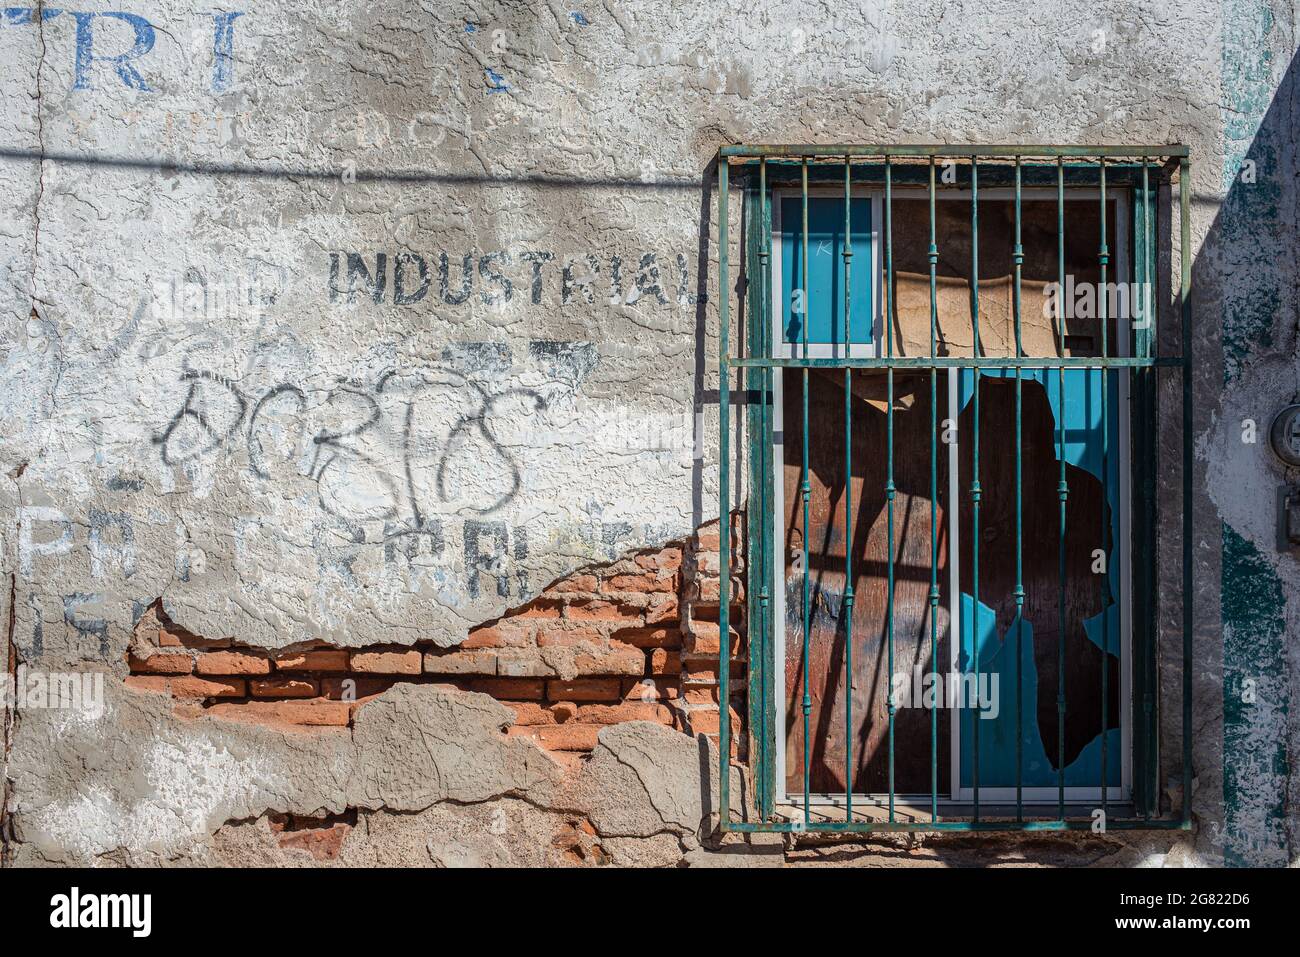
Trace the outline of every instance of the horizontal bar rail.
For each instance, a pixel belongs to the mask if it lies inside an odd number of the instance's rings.
[[[808,157],[839,159],[846,157],[878,156],[905,157],[1001,158],[1010,160],[1016,157],[1045,158],[1065,157],[1083,159],[1119,157],[1170,160],[1190,157],[1189,147],[1182,145],[1154,145],[1144,146],[1110,145],[1084,146],[1017,145],[984,146],[953,144],[928,144],[914,145],[892,144],[864,145],[731,145],[720,148],[720,156],[724,158],[801,158]]]
[[[1043,832],[1096,831],[1097,827],[1092,820],[1068,820],[980,821],[954,821],[950,820],[906,822],[840,820],[832,821],[779,821],[763,822],[727,821],[723,830],[744,833],[768,832],[783,833],[895,833],[918,832],[1004,832],[1009,830]],[[1112,818],[1106,825],[1111,830],[1192,830],[1191,822],[1180,819],[1140,819]]]
[[[1192,343],[1190,193],[1190,150],[1184,145],[1096,145],[1097,146],[881,144],[880,145],[726,145],[718,153],[718,315],[719,316],[719,824],[724,831],[839,832],[1190,829],[1193,571],[1190,551],[1194,532],[1191,505]],[[896,786],[895,722],[897,703],[892,690],[885,697],[886,734],[883,737],[888,795],[869,796],[867,803],[886,818],[874,819],[861,807],[855,812],[855,780],[860,770],[854,759],[855,724],[851,694],[844,694],[843,819],[828,819],[833,812],[819,808],[815,819],[811,776],[812,732],[809,654],[813,630],[813,602],[821,600],[811,592],[810,374],[814,370],[842,370],[844,391],[844,592],[837,627],[843,627],[845,681],[852,683],[856,635],[854,608],[863,602],[855,551],[853,374],[875,370],[884,373],[885,420],[883,487],[886,554],[882,584],[885,620],[880,638],[888,675],[894,677],[896,604],[895,372],[928,373],[930,395],[929,494],[930,534],[927,608],[930,675],[939,679],[938,375],[946,369],[970,378],[971,472],[961,500],[968,504],[972,531],[970,569],[973,624],[968,671],[979,678],[980,632],[980,510],[1007,488],[982,484],[980,403],[986,374],[1006,373],[1014,381],[1014,588],[1007,595],[1016,609],[1004,642],[1013,642],[1018,663],[1025,638],[1025,535],[1022,413],[1025,370],[1040,371],[1042,387],[1054,373],[1059,413],[1055,519],[1059,539],[1055,805],[1028,800],[1024,771],[1023,667],[1016,665],[1014,814],[1002,796],[990,803],[981,793],[980,721],[971,716],[970,788],[964,787],[960,763],[953,791],[970,792],[941,806],[969,819],[944,818],[940,815],[937,709],[931,707],[928,794],[900,795]],[[1077,793],[1067,801],[1067,789],[1080,789],[1077,780],[1066,784],[1067,552],[1071,492],[1065,443],[1066,375],[1099,375],[1101,420],[1096,434],[1105,502],[1112,502],[1112,465],[1123,460],[1113,447],[1109,411],[1116,404],[1108,395],[1118,376],[1128,376],[1131,403],[1144,414],[1132,446],[1155,456],[1155,377],[1159,370],[1178,370],[1181,378],[1182,469],[1182,807],[1165,813],[1157,795],[1161,758],[1157,705],[1161,666],[1153,602],[1146,592],[1142,614],[1131,622],[1134,667],[1141,666],[1140,679],[1130,690],[1129,722],[1141,722],[1140,732],[1128,727],[1132,753],[1143,753],[1140,772],[1135,763],[1129,800],[1116,802],[1111,748],[1111,658],[1125,638],[1111,634],[1111,610],[1122,615],[1118,591],[1108,569],[1100,573],[1100,778],[1096,782],[1098,808],[1079,813]],[[1022,267],[1027,259],[1022,237],[1022,193],[1027,180],[1042,195],[1041,185],[1052,181],[1056,215],[1057,290],[1066,289],[1066,191],[1085,187],[1097,196],[1100,223],[1095,266],[1107,291],[1109,276],[1120,276],[1121,266],[1108,234],[1108,192],[1112,198],[1127,189],[1135,229],[1131,272],[1142,284],[1128,355],[1120,355],[1118,323],[1128,317],[1108,315],[1107,295],[1099,295],[1100,354],[1070,354],[1079,349],[1067,343],[1066,317],[1058,297],[1052,354],[1032,354],[1022,339]],[[737,821],[731,801],[732,758],[730,633],[732,596],[731,376],[748,377],[738,392],[751,420],[749,504],[759,515],[747,525],[754,537],[746,565],[760,579],[744,590],[749,606],[751,713],[760,753],[756,821],[745,808]],[[936,197],[954,181],[936,182],[936,168],[945,160],[966,160],[960,188],[969,190],[970,342],[969,355],[939,354],[937,264]],[[831,270],[842,269],[843,323],[835,328],[834,305],[830,308],[833,335],[841,336],[836,356],[810,355],[809,253],[810,174],[842,168],[843,245],[835,266],[834,249]],[[929,355],[903,355],[899,307],[895,299],[894,211],[896,172],[907,169],[907,185],[928,190]],[[786,574],[770,525],[774,519],[773,475],[783,464],[772,455],[771,436],[775,378],[790,370],[799,373],[786,382],[798,392],[801,448],[795,508],[785,508],[790,522],[800,521],[798,613],[777,614],[775,602]],[[1015,336],[1009,355],[988,355],[980,331],[980,187],[990,181],[1013,197],[1011,317]],[[787,355],[775,355],[772,193],[779,180],[769,175],[769,166],[798,167],[798,249],[788,249],[790,303],[781,303],[783,323],[788,304],[795,341],[787,340]],[[776,686],[791,674],[799,687],[802,788],[799,806],[775,807],[774,735],[780,735],[774,713],[775,696],[793,693],[789,688]],[[1155,557],[1156,476],[1154,462],[1132,464],[1133,474],[1141,477],[1141,488],[1134,492],[1136,541],[1140,542],[1134,568],[1125,568],[1149,593]],[[872,288],[880,281],[883,343],[873,331],[868,346],[853,338],[855,255],[867,268]],[[883,222],[873,222],[867,250],[855,249],[854,176],[864,158],[879,158],[870,187],[883,207]],[[1160,279],[1160,187],[1172,189],[1177,175],[1179,217],[1177,287]],[[731,167],[748,168],[737,182],[746,191],[748,235],[741,242],[746,277],[753,280],[734,287],[731,279]],[[776,642],[786,642],[785,628],[799,628],[800,668],[795,672],[769,671]],[[1164,294],[1164,311],[1179,316],[1181,355],[1157,355],[1157,326]],[[731,355],[731,296],[740,287],[748,289],[745,310],[738,312],[751,326],[742,338],[748,355]],[[1113,506],[1103,507],[1099,551],[1105,570],[1120,546],[1113,533]],[[928,799],[927,819],[898,820],[913,813],[913,801]],[[1172,207],[1162,223],[1171,253],[1173,242]],[[965,733],[955,729],[948,748],[957,748]],[[822,197],[832,179],[817,179]],[[1117,322],[1116,339],[1109,338],[1109,321]],[[874,327],[875,310],[868,307],[867,325]],[[963,642],[965,632],[948,636],[950,642]],[[790,189],[789,173],[783,173],[779,183]],[[912,160],[924,162],[921,179]],[[1123,742],[1123,701],[1118,722]]]
[[[1024,357],[883,357],[849,356],[841,358],[817,357],[783,357],[733,358],[727,361],[727,368],[841,368],[886,369],[1005,368],[1070,369],[1181,368],[1184,363],[1181,357],[1068,357],[1064,358]]]

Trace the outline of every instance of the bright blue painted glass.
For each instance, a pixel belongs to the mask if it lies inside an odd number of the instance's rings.
[[[808,274],[806,311],[808,319],[808,343],[841,345],[844,337],[844,207],[842,197],[808,197]],[[872,342],[874,274],[871,251],[871,200],[863,197],[851,203],[852,261],[851,343],[863,344]],[[781,203],[782,309],[783,342],[800,345],[803,340],[803,312],[799,311],[796,292],[804,288],[802,245],[802,198],[784,196]]]

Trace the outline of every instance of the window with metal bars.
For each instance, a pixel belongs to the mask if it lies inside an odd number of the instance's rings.
[[[1156,549],[1164,508],[1154,489],[1180,469],[1185,502],[1190,474],[1189,156],[1185,147],[730,147],[719,155],[720,507],[724,520],[732,514],[733,469],[745,469],[749,735],[756,816],[723,814],[723,830],[1049,830],[1187,827],[1187,813],[1162,810],[1157,781],[1177,764],[1169,747],[1181,744],[1184,795],[1190,782],[1191,512],[1181,509],[1182,629],[1176,644],[1156,634]],[[1160,374],[1182,376],[1181,416],[1156,408]],[[1179,461],[1161,462],[1155,435],[1182,422]],[[1161,741],[1159,705],[1181,705],[1181,740]],[[731,594],[732,554],[723,535],[720,593]],[[723,707],[720,731],[724,773],[735,728]],[[722,642],[721,700],[730,701],[730,669]],[[733,436],[733,388],[742,397],[743,427]],[[720,807],[729,808],[729,776],[720,774]],[[1177,245],[1177,288],[1165,275]],[[1179,201],[1176,242],[1170,196]]]

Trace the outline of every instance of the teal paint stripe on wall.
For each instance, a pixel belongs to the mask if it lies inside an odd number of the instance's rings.
[[[1224,532],[1224,761],[1225,863],[1234,866],[1287,865],[1285,803],[1288,770],[1286,744],[1288,680],[1284,662],[1285,621],[1281,613],[1283,598],[1281,583],[1256,547],[1225,525]],[[1232,588],[1227,587],[1231,568]]]
[[[1222,181],[1226,199],[1220,213],[1222,275],[1230,278],[1223,291],[1223,342],[1226,382],[1234,381],[1252,351],[1269,348],[1274,344],[1273,328],[1282,299],[1275,258],[1283,241],[1279,216],[1281,161],[1278,131],[1262,125],[1276,91],[1269,38],[1274,28],[1273,16],[1261,0],[1228,0],[1224,7],[1221,89],[1223,99],[1225,154]]]
[[[1258,0],[1227,0],[1223,3],[1221,84],[1225,145],[1222,183],[1226,198],[1219,212],[1219,270],[1224,282],[1221,320],[1225,386],[1237,380],[1253,354],[1273,348],[1275,323],[1284,294],[1277,265],[1288,261],[1280,215],[1282,156],[1279,130],[1264,122],[1277,91],[1270,40],[1275,25],[1270,9]],[[1284,596],[1279,579],[1258,549],[1225,523],[1222,529],[1221,609],[1223,626],[1224,684],[1223,747],[1224,861],[1233,867],[1288,864],[1285,818],[1289,685],[1285,662]]]

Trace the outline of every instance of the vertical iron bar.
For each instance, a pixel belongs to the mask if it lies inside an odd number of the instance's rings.
[[[1066,505],[1068,495],[1065,444],[1065,368],[1063,364],[1058,368],[1058,415],[1059,469],[1058,488],[1059,510],[1059,587],[1058,610],[1058,685],[1057,693],[1058,736],[1058,818],[1065,820],[1065,716],[1066,710],[1065,673],[1066,603]],[[1057,313],[1060,358],[1065,359],[1066,287],[1064,228],[1064,157],[1057,157],[1057,224],[1058,266]]]
[[[852,658],[854,598],[852,484],[852,369],[847,366],[844,370],[845,458],[844,498],[845,502],[845,551],[846,583],[841,611],[845,621],[845,678],[846,820],[852,821],[852,797],[855,767],[853,757],[852,693],[854,684]],[[851,353],[851,261],[853,255],[851,225],[851,157],[845,155],[844,184],[845,223],[844,228],[844,354],[847,358]]]
[[[979,549],[981,489],[979,478],[980,472],[980,370],[977,364],[972,370],[973,382],[973,452],[971,492],[972,510],[972,670],[977,700],[980,679],[979,668],[980,615],[979,600]],[[980,355],[979,310],[978,189],[978,156],[971,156],[972,298],[973,356],[977,361]],[[967,702],[973,730],[972,743],[973,821],[979,822],[980,806],[979,768],[980,764],[979,709]]]
[[[887,506],[887,620],[888,674],[890,691],[888,704],[889,820],[895,822],[895,725],[896,703],[893,698],[893,684],[895,661],[894,626],[895,573],[894,540],[895,526],[894,439],[894,368],[887,368],[887,474],[885,487]],[[893,359],[893,309],[892,210],[892,172],[891,157],[885,156],[885,246],[886,264],[884,296],[884,320],[886,327],[887,356]]]
[[[720,584],[721,602],[719,614],[720,644],[720,669],[719,673],[720,713],[719,737],[720,827],[725,831],[730,821],[729,785],[730,769],[729,682],[728,642],[730,582],[729,421],[729,254],[728,161],[724,156],[719,163],[719,274],[720,286],[719,307],[720,341],[719,351],[720,467],[719,502],[720,512]]]
[[[1143,712],[1147,785],[1145,815],[1148,819],[1158,811],[1158,752],[1155,733],[1156,631],[1152,626],[1154,597],[1151,583],[1154,554],[1153,549],[1143,560],[1143,594],[1149,596],[1144,610],[1145,654]],[[1143,158],[1144,259],[1143,316],[1144,322],[1143,357],[1153,355],[1156,341],[1155,311],[1156,295],[1156,254],[1153,247],[1154,227],[1152,220],[1153,206],[1150,195],[1149,160]],[[1149,546],[1154,542],[1152,508],[1154,501],[1155,462],[1148,461],[1144,473],[1144,512],[1146,527],[1143,544]],[[1145,371],[1140,374],[1146,382],[1142,427],[1147,436],[1143,443],[1144,454],[1154,453],[1154,442],[1150,435],[1153,422],[1145,404],[1154,402],[1155,373]]]
[[[1180,160],[1180,301],[1183,361],[1182,365],[1183,495],[1182,550],[1183,570],[1183,658],[1182,667],[1183,715],[1182,822],[1189,823],[1191,818],[1192,768],[1192,747],[1191,732],[1192,710],[1193,575],[1192,560],[1193,523],[1192,472],[1193,386],[1192,380],[1193,336],[1190,298],[1191,282],[1190,161],[1185,157]]]
[[[802,607],[803,615],[802,660],[803,696],[802,703],[804,742],[803,796],[805,825],[810,819],[810,718],[812,706],[809,682],[809,653],[811,622],[811,610],[809,572],[810,496],[809,471],[809,398],[810,370],[806,366],[802,371],[802,445],[801,488],[803,517],[802,566]],[[801,196],[802,200],[802,267],[801,306],[802,354],[807,359],[809,351],[808,252],[809,208],[808,185],[808,156],[802,158]]]
[[[1190,158],[1179,157],[1182,450],[1182,823],[1191,822],[1193,672],[1194,623],[1194,382],[1192,377],[1195,338],[1190,295],[1192,278]],[[730,817],[731,763],[729,620],[731,612],[729,162],[720,158],[719,185],[720,722],[719,795],[723,831],[736,826]],[[1058,480],[1060,593],[1058,630],[1058,815],[1064,824],[1066,811],[1065,719],[1066,715],[1067,484],[1065,380],[1068,360],[1066,326],[1073,277],[1066,275],[1064,151],[1057,155]],[[980,522],[982,505],[980,470],[982,341],[980,336],[978,153],[971,156],[972,301],[973,354],[968,374],[972,375],[972,595],[973,598],[971,667],[978,696],[980,661]],[[845,367],[845,670],[846,824],[853,825],[853,613],[855,600],[853,493],[853,369]],[[1023,368],[1015,366],[1016,821],[1023,825],[1023,616],[1025,607],[1024,559]],[[810,368],[803,368],[801,489],[803,507],[802,588],[803,589],[804,814],[811,816],[811,710],[810,651],[813,599],[810,573]],[[1107,503],[1111,501],[1109,408],[1109,324],[1130,318],[1109,312],[1111,276],[1109,230],[1107,153],[1099,156],[1100,247],[1099,246],[1101,467]],[[1150,158],[1142,156],[1142,231],[1132,239],[1143,246],[1133,270],[1140,273],[1140,323],[1131,327],[1133,355],[1148,359],[1158,352],[1155,330],[1158,252],[1154,247],[1157,211],[1150,190]],[[1142,686],[1128,700],[1136,708],[1141,693],[1143,752],[1148,783],[1144,789],[1142,815],[1148,820],[1159,813],[1158,731],[1155,699],[1160,688],[1153,605],[1145,607],[1143,628],[1151,632],[1144,645]],[[1115,557],[1114,508],[1103,508],[1102,548],[1101,811],[1109,812],[1110,606],[1116,602],[1108,563]],[[757,291],[761,299],[759,327],[748,351],[771,358],[776,319],[772,297],[770,210],[767,203],[766,157],[759,157],[758,227],[763,231],[757,250],[750,244],[745,257],[756,255],[760,264]],[[892,681],[895,664],[896,488],[894,470],[895,365],[887,363],[887,667]],[[937,683],[938,661],[938,423],[936,364],[931,366],[931,583],[929,601],[932,672]],[[1023,155],[1014,155],[1013,321],[1016,359],[1023,359]],[[810,154],[802,155],[801,325],[803,358],[810,358]],[[892,154],[885,152],[884,290],[886,357],[894,357],[894,264],[892,259]],[[852,155],[846,150],[844,157],[844,356],[852,358]],[[936,153],[929,155],[931,359],[938,358]],[[769,589],[776,581],[775,549],[765,548],[761,559],[757,625],[763,641],[776,641],[777,624],[770,621]],[[980,816],[980,730],[978,707],[971,708],[973,824]],[[888,695],[889,822],[896,822],[895,697]],[[1133,369],[1129,381],[1143,408],[1154,399],[1155,373],[1148,369]],[[931,819],[937,820],[937,712],[931,708]],[[754,454],[764,477],[775,466],[772,447],[766,441]],[[769,366],[760,371],[765,411],[779,373]],[[1154,469],[1145,468],[1142,507],[1154,507]],[[756,492],[759,514],[769,515],[771,493],[762,481]],[[1155,534],[1151,517],[1133,537],[1146,543]],[[1137,574],[1149,594],[1153,568],[1144,562]],[[766,741],[771,717],[762,708],[758,717],[760,736]],[[1146,455],[1151,436],[1133,440],[1135,454]],[[1086,362],[1078,371],[1091,378]]]
[[[939,687],[939,661],[937,616],[940,594],[938,586],[937,471],[937,367],[930,368],[930,400],[931,422],[930,447],[930,569],[929,614],[933,687]],[[935,156],[930,156],[929,161],[929,244],[928,252],[930,296],[930,358],[935,359],[937,347],[937,273]],[[931,734],[931,819],[938,821],[937,800],[938,763],[937,758],[937,709],[933,701],[930,710]]]
[[[1023,584],[1022,436],[1022,369],[1017,365],[1015,372],[1015,464],[1016,580],[1013,594],[1016,610],[1016,795],[1017,821],[1023,821],[1023,696],[1022,692],[1023,650],[1023,614],[1025,595]],[[1013,264],[1014,270],[1013,303],[1016,358],[1023,356],[1021,316],[1021,288],[1023,263],[1021,190],[1022,186],[1021,156],[1017,156],[1015,163],[1015,191]]]
[[[1110,497],[1108,397],[1109,381],[1108,371],[1104,366],[1099,369],[1101,384],[1100,408],[1101,414],[1101,470],[1103,495],[1101,548],[1103,561],[1101,578],[1102,640],[1101,669],[1101,803],[1103,827],[1106,820],[1108,808],[1108,748],[1109,696],[1109,581],[1111,554],[1108,544],[1110,516],[1105,506]],[[1100,268],[1100,288],[1098,296],[1100,310],[1101,352],[1103,359],[1108,357],[1109,288],[1107,283],[1109,259],[1107,239],[1106,159],[1103,155],[1099,160],[1100,234],[1099,264]]]
[[[771,305],[771,274],[770,257],[771,227],[769,219],[765,156],[759,161],[759,227],[761,233],[759,247],[759,315],[758,354],[763,357],[770,357],[771,322],[769,312]],[[759,686],[763,699],[760,709],[759,748],[761,754],[767,755],[768,729],[767,675],[772,661],[766,649],[773,633],[770,618],[771,608],[769,586],[771,580],[766,567],[768,548],[761,551],[758,571],[760,620],[759,625],[760,645],[763,649],[759,663],[761,676]],[[763,421],[766,427],[760,432],[762,439],[758,450],[759,462],[757,490],[761,527],[758,532],[759,541],[765,541],[771,518],[767,484],[771,471],[772,443],[770,433],[772,411],[770,407],[774,369],[760,369],[763,394]],[[763,772],[767,776],[768,768],[764,760]]]

